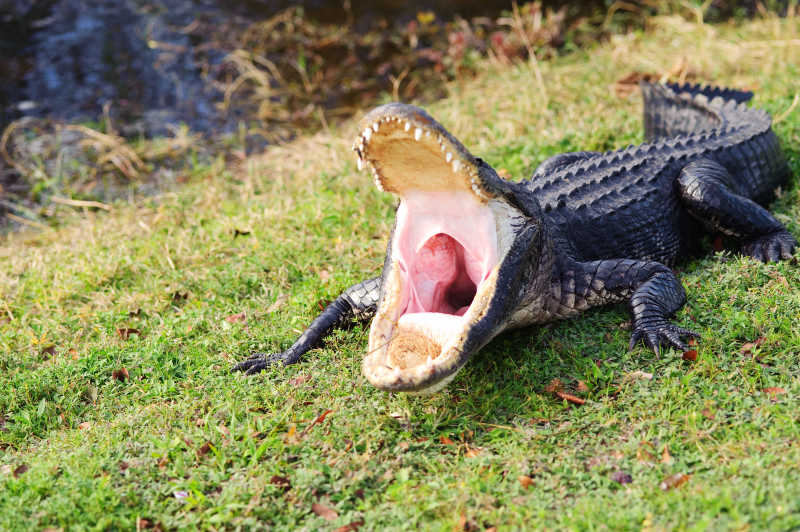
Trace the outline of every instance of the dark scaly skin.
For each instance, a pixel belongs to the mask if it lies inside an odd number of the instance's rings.
[[[697,335],[668,321],[687,300],[684,289],[669,267],[692,253],[703,231],[717,232],[739,239],[742,253],[764,262],[791,258],[798,242],[763,206],[773,198],[774,190],[788,179],[789,170],[766,112],[745,107],[752,93],[709,87],[644,84],[646,144],[606,153],[579,152],[557,155],[541,164],[528,182],[500,182],[492,168],[479,159],[479,174],[532,221],[519,230],[531,235],[530,247],[518,241],[509,255],[516,255],[498,278],[498,285],[511,294],[491,306],[464,346],[465,359],[481,346],[493,328],[510,328],[570,317],[590,307],[628,300],[634,321],[630,347],[641,341],[657,353],[662,346],[687,349],[684,338]],[[372,316],[380,299],[381,279],[373,279],[348,289],[311,324],[304,334],[285,353],[254,356],[234,368],[252,374],[278,361],[294,363],[336,326],[354,318]]]

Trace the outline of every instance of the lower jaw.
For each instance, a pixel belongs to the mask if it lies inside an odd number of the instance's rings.
[[[466,318],[458,315],[428,312],[404,314],[392,325],[378,317],[387,327],[383,330],[391,340],[388,345],[378,346],[377,338],[371,338],[370,353],[364,363],[364,372],[370,382],[378,388],[417,394],[432,393],[441,389],[454,378],[458,370],[459,351],[457,345],[465,332]]]

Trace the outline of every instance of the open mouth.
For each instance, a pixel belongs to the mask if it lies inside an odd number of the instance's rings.
[[[382,298],[371,327],[368,352],[364,360],[364,372],[370,382],[382,389],[427,392],[436,391],[452,379],[468,357],[465,352],[472,328],[485,315],[494,296],[498,265],[510,245],[508,223],[515,214],[507,203],[497,198],[479,177],[479,162],[437,122],[415,107],[392,104],[374,110],[361,122],[365,125],[354,146],[360,167],[367,166],[372,172],[378,187],[396,194],[401,198],[384,273]]]

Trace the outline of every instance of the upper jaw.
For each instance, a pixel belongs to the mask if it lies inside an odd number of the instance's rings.
[[[423,110],[409,105],[389,104],[373,110],[361,122],[361,130],[353,146],[360,167],[366,166],[371,170],[378,188],[397,194],[401,199],[396,225],[383,274],[382,297],[370,331],[368,352],[362,368],[369,381],[380,389],[425,393],[435,392],[451,380],[473,353],[502,330],[502,326],[487,318],[505,296],[497,287],[497,278],[504,259],[515,238],[514,229],[524,215],[507,198],[507,184],[487,165],[471,155],[464,146]],[[447,270],[451,264],[462,285],[473,287],[466,305],[443,303],[434,288],[420,298],[418,292],[434,285],[450,290],[448,283],[421,267],[425,253],[444,258],[435,263]]]
[[[476,158],[452,135],[440,124],[422,109],[408,104],[392,103],[378,107],[366,115],[359,123],[360,131],[353,145],[359,169],[366,167],[370,170],[379,189],[402,196],[409,190],[464,190],[470,192],[482,201],[486,201],[497,196],[499,192],[481,171],[481,162]]]

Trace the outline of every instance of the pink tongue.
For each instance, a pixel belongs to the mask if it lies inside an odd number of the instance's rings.
[[[444,301],[446,290],[455,279],[457,274],[457,256],[455,240],[444,234],[439,234],[430,238],[418,252],[413,268],[414,288],[416,292],[421,309],[408,309],[412,311],[428,309],[452,311]]]

